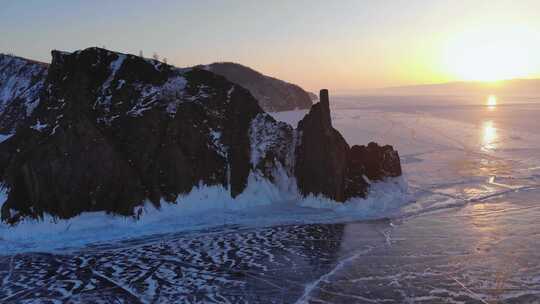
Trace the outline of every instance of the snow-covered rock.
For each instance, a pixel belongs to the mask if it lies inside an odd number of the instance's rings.
[[[180,194],[189,192],[200,183],[227,187],[233,197],[242,192],[246,186],[251,169],[249,127],[253,118],[263,112],[248,91],[211,72],[200,69],[180,69],[155,61],[96,48],[70,53],[52,51],[53,57],[40,103],[26,123],[21,126],[15,135],[0,145],[0,173],[9,193],[2,214],[5,219],[16,221],[12,214],[20,216],[39,216],[46,212],[66,219],[81,212],[101,210],[123,214],[133,214],[134,207],[149,199],[158,206],[161,198],[172,201]],[[18,211],[11,214],[10,209]]]
[[[31,114],[39,102],[39,94],[43,86],[47,72],[48,65],[47,64],[9,55],[0,54],[0,134],[11,134],[17,126],[19,124]]]
[[[268,179],[273,180],[276,166],[283,168],[289,176],[293,176],[295,137],[295,133],[290,125],[283,122],[278,122],[268,114],[264,113],[256,116],[252,121],[249,131],[251,146],[251,158],[252,170],[259,172]]]
[[[349,147],[330,123],[328,93],[313,108],[296,130],[265,113],[249,91],[223,77],[201,68],[181,69],[156,61],[97,48],[91,48],[71,53],[52,51],[53,58],[46,79],[38,93],[40,101],[29,117],[17,121],[18,126],[14,135],[3,137],[0,143],[0,185],[8,191],[1,212],[3,221],[15,223],[26,217],[41,217],[47,214],[62,218],[69,218],[86,211],[102,211],[125,215],[137,215],[140,206],[149,201],[157,207],[163,202],[178,203],[178,199],[195,188],[216,187],[223,189],[233,198],[259,191],[254,185],[265,185],[273,191],[299,192],[304,195],[322,195],[338,201],[354,196],[364,195],[368,186],[363,184],[353,193],[346,196],[344,192],[349,182],[348,159]],[[356,157],[355,174],[361,176],[368,166]],[[378,170],[382,172],[381,178],[395,174]],[[383,165],[376,168],[394,168]],[[312,179],[306,183],[306,176]]]

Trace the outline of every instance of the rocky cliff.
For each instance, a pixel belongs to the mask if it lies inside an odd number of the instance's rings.
[[[298,124],[297,130],[299,139],[299,143],[295,151],[295,176],[297,180],[299,189],[304,195],[312,194],[316,195],[321,194],[337,201],[344,201],[353,197],[365,197],[371,181],[380,181],[387,177],[396,177],[401,175],[401,166],[398,153],[390,146],[381,147],[375,143],[370,143],[367,147],[354,145],[351,149],[346,141],[337,130],[333,128],[330,112],[329,101],[329,94],[327,90],[321,90],[319,103],[313,105],[310,111]]]
[[[204,67],[208,70],[225,77],[229,80],[249,90],[254,97],[259,101],[259,105],[266,111],[270,112],[294,110],[295,109],[309,109],[312,104],[312,97],[299,86],[272,77],[266,76],[252,69],[236,63],[214,63]]]
[[[331,124],[328,91],[321,91],[321,102],[315,105],[296,129],[275,120],[261,109],[257,101],[248,90],[222,77],[204,69],[179,69],[160,62],[97,48],[70,53],[52,51],[53,58],[45,80],[38,91],[34,109],[29,117],[18,121],[15,135],[0,143],[0,185],[8,189],[8,197],[1,210],[2,220],[14,224],[24,217],[41,217],[45,212],[66,219],[85,211],[104,211],[125,215],[133,215],[137,206],[148,200],[157,206],[164,201],[172,202],[198,185],[220,185],[229,190],[231,197],[243,193],[250,173],[273,182],[277,172],[298,180],[299,191],[303,194],[324,195],[339,201],[366,194],[370,181],[401,174],[398,155],[392,148],[371,144],[366,147],[355,146],[351,149]]]
[[[43,63],[37,62],[22,58],[8,55],[0,54],[0,134],[11,134],[20,122],[21,122],[32,113],[39,101],[39,93],[43,87],[48,65]]]

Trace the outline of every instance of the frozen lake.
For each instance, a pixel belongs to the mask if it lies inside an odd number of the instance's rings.
[[[69,222],[25,227],[13,231],[6,227],[0,227],[0,248],[6,253],[0,257],[0,303],[51,303],[58,302],[129,303],[188,302],[232,303],[540,303],[540,132],[540,100],[528,98],[498,98],[496,105],[486,106],[488,96],[473,98],[440,96],[436,97],[347,97],[333,98],[333,122],[350,144],[365,144],[371,141],[393,145],[400,153],[407,186],[404,194],[391,187],[380,187],[373,200],[339,208],[326,208],[325,202],[296,204],[292,202],[235,209],[211,209],[166,221],[150,221],[145,225],[109,223],[98,228],[76,231]],[[294,123],[303,116],[304,110],[275,114],[278,119]],[[36,227],[52,227],[56,235],[36,232]],[[152,236],[134,237],[140,232],[152,232]],[[187,221],[192,229],[181,231]],[[103,233],[100,238],[94,238],[96,231]]]

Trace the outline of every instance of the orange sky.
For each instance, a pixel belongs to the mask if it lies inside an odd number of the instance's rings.
[[[54,1],[20,1],[6,0],[0,12],[0,27],[3,31],[0,41],[0,52],[8,52],[37,60],[50,61],[50,49],[75,50],[93,46],[105,46],[109,49],[136,54],[142,49],[148,57],[155,51],[177,66],[188,66],[219,61],[231,61],[250,66],[266,74],[299,84],[309,90],[315,91],[323,87],[342,93],[354,92],[360,89],[463,80],[495,80],[505,78],[540,78],[540,0],[395,0],[391,1],[369,0],[343,0],[332,3],[323,0],[269,1],[216,0],[184,1],[163,0],[156,3],[142,0],[120,1],[97,0],[93,1],[60,0]]]

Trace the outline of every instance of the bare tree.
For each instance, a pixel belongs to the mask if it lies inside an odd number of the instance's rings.
[[[152,56],[153,59],[155,60],[159,60],[159,56],[157,52],[154,52]]]

